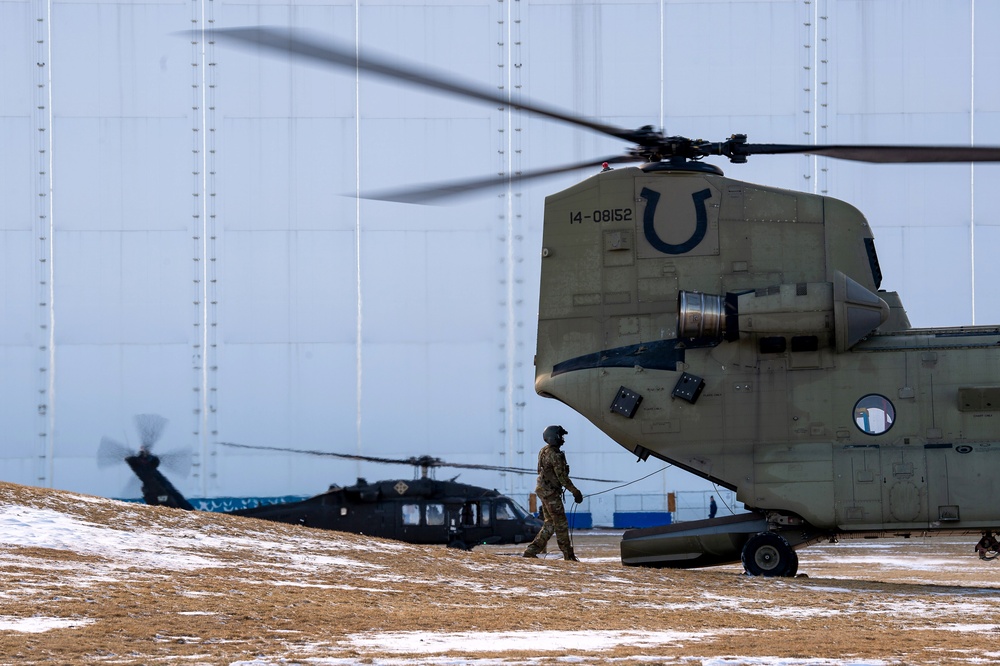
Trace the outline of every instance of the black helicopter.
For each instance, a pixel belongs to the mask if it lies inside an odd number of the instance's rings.
[[[350,486],[331,485],[327,491],[300,501],[266,504],[224,512],[228,514],[391,539],[417,544],[443,544],[453,548],[468,550],[480,544],[517,544],[531,541],[542,526],[541,521],[511,499],[494,490],[457,482],[453,479],[444,481],[431,478],[429,470],[440,467],[488,470],[520,474],[536,474],[535,470],[499,466],[451,463],[429,456],[394,459],[319,451],[221,442],[225,446],[332,457],[388,464],[408,464],[421,469],[420,478],[387,480],[370,483],[363,479]],[[150,451],[167,421],[153,415],[140,415],[135,418],[143,435],[141,448],[136,453],[107,438],[102,438],[100,460],[124,459],[142,484],[142,497],[147,504],[190,510],[195,508],[160,471],[160,458]],[[151,433],[147,424],[157,419],[156,431]],[[602,479],[584,479],[601,482],[614,482]]]

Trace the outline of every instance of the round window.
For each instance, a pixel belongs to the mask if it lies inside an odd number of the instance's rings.
[[[895,409],[889,399],[879,394],[870,394],[861,398],[854,406],[854,422],[861,431],[869,435],[879,435],[888,431],[895,422]]]

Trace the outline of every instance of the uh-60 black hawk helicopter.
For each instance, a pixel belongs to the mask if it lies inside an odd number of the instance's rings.
[[[1000,147],[751,144],[743,134],[716,143],[666,135],[652,128],[620,129],[367,56],[358,58],[355,49],[283,29],[239,28],[215,31],[208,37],[298,56],[531,113],[617,137],[635,144],[626,154],[553,169],[507,176],[508,183],[605,163],[605,170],[545,199],[535,383],[536,393],[568,404],[639,459],[659,458],[734,491],[750,514],[625,532],[620,549],[625,565],[693,567],[741,561],[749,574],[770,576],[795,575],[798,564],[795,548],[839,536],[975,534],[1000,527],[1000,510],[991,499],[1000,487],[1000,327],[912,328],[898,294],[881,289],[882,278],[871,228],[861,212],[837,199],[732,180],[703,158],[722,155],[736,164],[761,154],[806,154],[877,163],[1000,162]],[[421,203],[504,183],[505,179],[485,179],[370,195],[379,199]],[[641,166],[615,169],[610,165],[627,161]]]
[[[520,474],[536,474],[535,470],[491,465],[448,463],[430,456],[396,459],[321,451],[230,443],[219,443],[231,447],[330,457],[387,464],[411,465],[421,470],[419,478],[386,480],[370,483],[363,479],[350,486],[331,485],[327,491],[300,501],[268,503],[224,513],[285,523],[393,539],[416,544],[443,544],[453,548],[469,549],[481,544],[515,544],[531,542],[543,524],[513,500],[494,490],[450,480],[437,480],[428,474],[429,470],[444,467],[484,470]],[[140,481],[143,500],[148,504],[190,510],[196,509],[160,471],[161,456],[166,466],[179,471],[190,466],[190,453],[176,452],[158,456],[152,451],[168,421],[156,414],[142,414],[135,417],[141,443],[137,452],[108,437],[102,438],[97,455],[101,467],[125,461]],[[600,482],[613,482],[601,479],[587,479]]]

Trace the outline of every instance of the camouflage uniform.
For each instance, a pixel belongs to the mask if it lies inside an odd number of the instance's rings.
[[[556,534],[558,545],[566,560],[576,560],[569,534],[568,524],[563,503],[563,487],[571,491],[577,504],[582,501],[582,493],[575,486],[569,476],[569,467],[564,454],[561,449],[562,438],[559,434],[557,442],[549,439],[547,444],[540,450],[538,458],[538,475],[536,489],[536,494],[541,503],[541,515],[544,525],[524,553],[524,557],[536,557],[539,552],[543,551],[552,534]]]

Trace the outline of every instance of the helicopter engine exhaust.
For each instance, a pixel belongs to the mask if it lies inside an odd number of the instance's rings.
[[[842,273],[836,272],[833,282],[786,284],[739,292],[729,292],[724,296],[682,290],[678,294],[678,336],[685,338],[709,338],[733,341],[742,333],[772,336],[832,336],[839,351],[846,351],[889,319],[889,306],[883,299]]]
[[[679,337],[696,338],[720,338],[724,327],[725,317],[724,300],[722,296],[689,291],[679,291],[678,296],[678,333]]]

